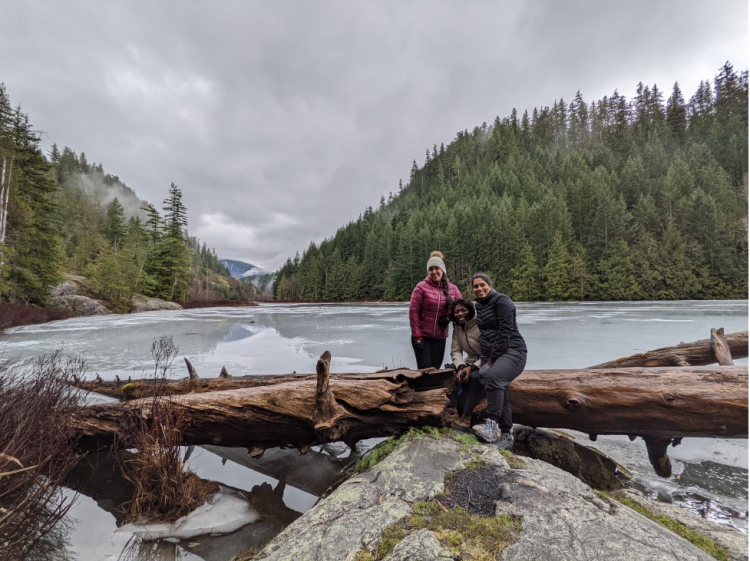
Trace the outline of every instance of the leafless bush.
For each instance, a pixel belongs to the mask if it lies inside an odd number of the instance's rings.
[[[63,498],[61,491],[63,481],[78,459],[73,448],[73,431],[69,421],[72,410],[80,405],[82,398],[78,390],[70,384],[73,375],[82,376],[86,369],[84,360],[64,356],[60,350],[50,355],[37,359],[0,365],[0,560],[23,559],[29,557],[36,546],[47,544],[54,528],[72,506],[73,497]]]
[[[154,373],[154,396],[143,400],[142,404],[132,415],[127,417],[117,432],[121,439],[131,447],[137,449],[137,453],[122,460],[123,476],[135,486],[134,496],[125,506],[127,520],[151,519],[156,520],[173,520],[187,514],[205,501],[208,494],[219,487],[213,482],[205,482],[185,468],[186,457],[182,447],[183,432],[187,428],[188,420],[178,398],[165,396],[164,384],[168,370],[179,350],[171,336],[155,339],[151,349],[155,364]]]

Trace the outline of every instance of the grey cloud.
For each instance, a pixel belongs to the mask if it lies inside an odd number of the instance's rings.
[[[192,2],[65,3],[16,2],[4,7],[0,47],[1,76],[14,102],[22,104],[36,127],[47,132],[45,142],[71,145],[125,180],[142,197],[159,204],[172,180],[182,188],[190,216],[190,230],[225,256],[273,268],[313,240],[321,241],[407,178],[413,158],[421,165],[426,147],[453,140],[456,132],[509,113],[570,98],[580,89],[588,101],[619,90],[631,96],[637,82],[656,83],[666,92],[677,79],[689,96],[702,78],[710,78],[727,58],[743,69],[747,58],[747,4],[736,0],[711,5],[694,1],[606,3],[596,2],[424,2],[223,2],[211,4]]]

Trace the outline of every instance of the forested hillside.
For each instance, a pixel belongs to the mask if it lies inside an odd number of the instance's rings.
[[[4,86],[0,83],[0,165],[2,169],[0,205],[0,300],[44,306],[51,288],[60,282],[63,272],[87,277],[97,296],[111,303],[115,310],[127,311],[130,296],[135,293],[172,300],[228,298],[249,298],[253,289],[235,281],[228,282],[219,276],[229,274],[214,251],[187,234],[187,214],[180,189],[172,183],[160,208],[141,200],[116,176],[106,173],[101,164],[90,163],[83,152],[79,155],[68,147],[60,151],[54,144],[47,159],[41,150],[39,137],[19,107],[13,109]]]
[[[458,133],[452,144],[428,149],[422,167],[414,162],[408,182],[354,221],[339,229],[335,236],[288,260],[277,274],[273,292],[278,300],[408,299],[415,284],[426,275],[425,264],[431,250],[443,251],[450,279],[466,292],[471,273],[482,270],[494,276],[497,288],[517,300],[612,300],[746,298],[748,289],[748,74],[736,72],[728,62],[712,82],[704,81],[687,102],[677,83],[667,98],[657,86],[638,85],[636,97],[630,101],[618,93],[587,104],[579,92],[570,103],[560,98],[550,107],[536,108]]]

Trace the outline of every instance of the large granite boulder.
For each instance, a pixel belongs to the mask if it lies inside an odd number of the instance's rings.
[[[174,302],[167,301],[157,298],[153,298],[138,294],[132,296],[130,301],[131,309],[131,313],[135,313],[162,310],[183,310],[182,306]]]
[[[106,302],[81,295],[63,295],[59,296],[54,296],[49,299],[52,306],[67,310],[71,315],[80,317],[111,314],[112,312],[105,306]]]
[[[522,528],[517,541],[502,551],[498,559],[511,560],[543,559],[547,560],[598,559],[630,561],[634,559],[711,561],[712,557],[668,530],[624,506],[601,498],[585,483],[565,471],[539,460],[525,458],[510,465],[495,446],[461,444],[448,438],[413,438],[408,439],[377,465],[365,472],[351,477],[330,495],[290,525],[254,558],[258,561],[304,560],[317,561],[351,561],[363,550],[375,552],[385,528],[412,514],[411,506],[414,502],[430,500],[445,491],[445,477],[449,472],[460,470],[481,460],[483,466],[491,466],[493,474],[490,485],[497,485],[496,515],[508,514],[520,517]],[[412,559],[443,561],[450,558],[431,530],[422,529],[409,533],[393,550],[386,559]]]

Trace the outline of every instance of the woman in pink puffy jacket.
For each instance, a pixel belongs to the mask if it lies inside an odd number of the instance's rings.
[[[411,297],[409,314],[412,339],[412,344],[419,369],[433,367],[439,369],[442,365],[450,320],[450,307],[453,300],[461,299],[462,295],[457,287],[448,280],[442,252],[436,251],[431,253],[430,258],[427,263],[428,276],[416,285]]]

